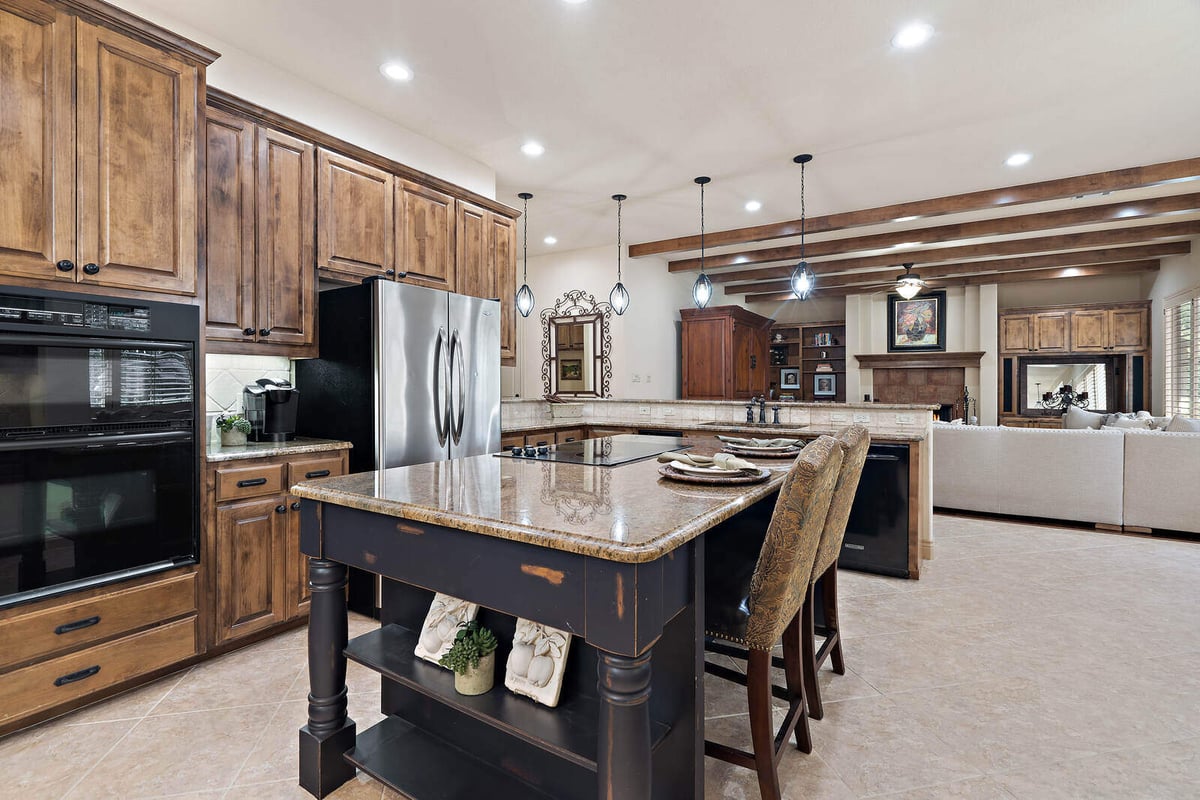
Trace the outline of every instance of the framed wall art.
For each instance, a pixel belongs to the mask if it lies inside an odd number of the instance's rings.
[[[780,370],[780,389],[800,389],[800,372],[799,368],[785,368]]]
[[[814,397],[835,397],[837,392],[837,382],[836,375],[828,374],[814,374]]]
[[[560,359],[560,380],[567,381],[577,381],[582,379],[582,359]]]
[[[896,294],[888,294],[888,352],[931,351],[946,351],[946,292],[934,290],[907,300]]]

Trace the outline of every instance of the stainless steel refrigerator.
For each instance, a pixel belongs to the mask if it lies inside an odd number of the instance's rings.
[[[378,279],[355,286],[323,291],[319,296],[319,359],[296,360],[296,384],[299,391],[297,434],[351,441],[350,470],[359,472],[490,453],[500,448],[500,302]],[[374,586],[362,587],[352,574],[351,606],[368,614],[375,610]]]

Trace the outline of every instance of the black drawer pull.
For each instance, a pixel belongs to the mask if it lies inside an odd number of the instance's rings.
[[[98,664],[58,678],[54,681],[54,686],[59,687],[88,678],[98,673],[102,669]]]
[[[64,259],[57,262],[56,266],[59,271],[66,272],[74,271],[75,265],[71,260]]]
[[[279,514],[283,514],[287,512],[288,509],[286,504],[281,504],[275,507],[275,512]]]
[[[294,510],[299,510],[301,507],[301,503],[298,501],[296,501],[291,504],[291,509]]]
[[[55,628],[55,634],[60,635],[69,633],[96,625],[101,621],[101,617],[98,615],[91,617],[60,625]]]
[[[310,471],[305,473],[305,479],[311,479],[325,477],[330,475],[330,469],[324,469],[322,470],[318,470]]]
[[[100,267],[94,263],[89,263],[84,265],[83,270],[85,274],[90,275],[96,275],[100,271]]]
[[[264,485],[267,483],[267,478],[264,477],[260,478],[239,480],[236,484],[238,488],[245,488]]]

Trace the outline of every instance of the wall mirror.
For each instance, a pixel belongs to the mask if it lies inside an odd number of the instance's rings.
[[[612,344],[609,328],[610,309],[609,305],[580,290],[572,290],[561,297],[552,308],[544,309],[541,313],[543,332],[542,354],[543,364],[542,374],[545,394],[572,397],[609,397],[612,369],[610,357]]]
[[[1062,385],[1070,385],[1076,393],[1087,391],[1089,396],[1088,410],[1111,413],[1117,405],[1117,366],[1114,358],[1097,356],[1052,356],[1048,357],[1024,357],[1020,359],[1019,371],[1020,389],[1020,414],[1035,414],[1044,412],[1039,403],[1045,392],[1057,392]]]

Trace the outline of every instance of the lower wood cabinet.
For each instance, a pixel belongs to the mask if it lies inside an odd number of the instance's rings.
[[[212,621],[209,641],[216,647],[269,629],[307,613],[310,599],[306,559],[299,551],[300,529],[299,500],[287,493],[287,488],[301,481],[345,474],[348,465],[345,450],[214,463],[209,478],[208,546]]]
[[[768,338],[772,320],[736,306],[719,306],[703,309],[682,309],[680,313],[682,322],[682,394],[684,400],[734,400],[766,395],[770,370]]]

